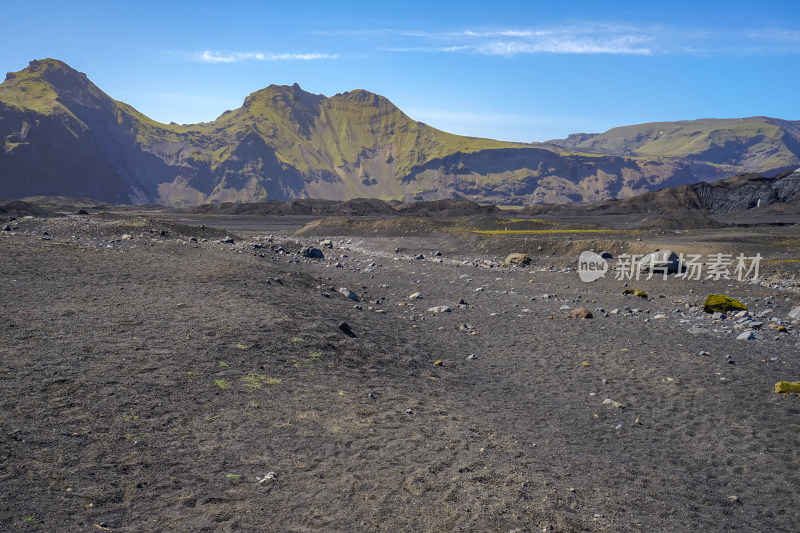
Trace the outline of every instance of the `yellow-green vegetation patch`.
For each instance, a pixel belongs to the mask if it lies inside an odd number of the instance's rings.
[[[228,382],[224,379],[214,379],[214,384],[221,389],[225,389],[229,386]]]
[[[800,393],[800,381],[796,382],[781,381],[776,383],[774,388],[774,392],[779,393],[784,393],[795,392]]]
[[[639,289],[625,289],[621,292],[624,294],[630,294],[639,297],[644,298],[648,298],[648,294],[646,292]]]
[[[259,374],[254,371],[250,371],[248,375],[243,378],[245,384],[253,388],[260,388],[262,384],[266,382],[269,378],[263,374]]]
[[[712,313],[717,312],[726,313],[730,311],[740,311],[748,309],[744,304],[733,298],[723,295],[716,295],[712,294],[707,297],[704,304],[704,311],[707,313]]]

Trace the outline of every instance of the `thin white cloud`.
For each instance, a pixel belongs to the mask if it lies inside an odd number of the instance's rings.
[[[245,61],[305,61],[331,59],[337,59],[339,54],[309,53],[287,53],[281,54],[253,52],[233,52],[229,53],[213,52],[208,50],[201,53],[194,54],[194,58],[198,61],[208,63],[233,63]]]
[[[485,43],[477,47],[477,52],[484,55],[497,55],[509,57],[519,54],[589,54],[644,55],[652,55],[652,49],[644,45],[648,39],[633,37],[622,37],[610,39],[562,38],[541,40],[533,42],[507,41],[497,41]]]
[[[511,57],[522,55],[634,55],[645,56],[668,55],[741,56],[756,55],[800,55],[800,31],[793,27],[747,28],[719,30],[706,27],[680,28],[657,24],[634,25],[616,22],[587,22],[575,24],[540,27],[470,28],[453,31],[425,31],[382,29],[371,29],[319,32],[324,35],[375,40],[377,50],[396,52],[439,53],[468,53],[480,55]]]

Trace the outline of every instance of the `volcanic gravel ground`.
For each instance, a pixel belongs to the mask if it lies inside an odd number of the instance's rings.
[[[785,316],[800,300],[791,282],[777,288],[733,281],[629,280],[628,287],[646,290],[648,299],[621,294],[626,282],[611,278],[583,284],[575,272],[489,266],[468,251],[436,257],[428,253],[448,243],[413,239],[336,239],[320,261],[300,256],[302,246],[320,242],[251,234],[222,245],[224,231],[138,219],[90,217],[15,220],[15,230],[0,235],[0,529],[7,531],[520,531],[793,531],[800,519],[800,397],[771,392],[777,380],[800,381],[799,326]],[[739,341],[733,318],[713,320],[701,310],[705,296],[716,292],[741,299],[764,322],[761,340]],[[575,306],[591,309],[593,319],[567,319]],[[360,297],[358,303],[337,292],[344,286]],[[343,320],[353,329],[353,338],[338,327]],[[427,258],[414,260],[420,242]],[[428,312],[436,306],[449,306],[450,312]],[[768,326],[788,326],[787,334]]]

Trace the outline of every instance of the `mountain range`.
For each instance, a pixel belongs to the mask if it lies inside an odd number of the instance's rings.
[[[545,143],[514,143],[449,134],[410,118],[386,98],[364,90],[355,90],[328,97],[307,92],[297,86],[272,85],[249,95],[238,109],[227,111],[213,121],[193,125],[162,124],[104,93],[84,74],[55,59],[34,60],[25,69],[7,74],[0,90],[0,197],[15,198],[43,195],[81,196],[114,203],[155,203],[177,205],[314,198],[340,200],[367,198],[402,201],[459,198],[505,205],[586,202],[628,197],[662,188],[722,178],[744,172],[774,173],[800,166],[800,122],[761,117],[654,123],[616,128],[600,134],[578,134]]]

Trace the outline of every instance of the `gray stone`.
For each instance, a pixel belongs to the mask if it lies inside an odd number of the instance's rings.
[[[433,313],[440,313],[451,312],[451,308],[447,306],[443,305],[444,306],[438,306],[430,308],[426,311]]]
[[[665,271],[669,274],[675,274],[680,272],[681,266],[678,255],[670,250],[661,250],[646,255],[640,259],[638,268],[640,272],[648,272],[652,270],[654,274],[663,274]]]
[[[800,320],[800,307],[796,307],[790,311],[788,315],[788,317],[794,320]]]
[[[754,332],[752,331],[746,331],[737,336],[738,341],[739,340],[754,340],[757,338]]]
[[[352,300],[356,302],[360,301],[359,297],[353,292],[347,288],[342,288],[338,289],[338,292],[345,296],[347,298]]]

